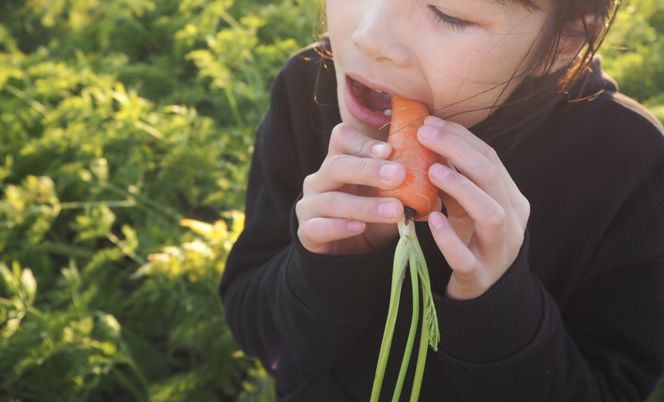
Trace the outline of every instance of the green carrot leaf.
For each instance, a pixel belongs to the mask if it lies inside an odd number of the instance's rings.
[[[412,314],[410,327],[407,341],[400,369],[394,391],[393,393],[392,402],[398,402],[400,397],[403,384],[408,368],[416,334],[419,317],[419,286],[418,273],[416,267],[416,257],[411,251],[408,257],[410,274],[412,294]]]
[[[395,255],[393,265],[391,291],[387,318],[380,349],[370,400],[372,402],[378,402],[390,352],[399,306],[401,291],[409,256],[410,240],[407,236],[401,236],[395,250]]]
[[[427,327],[429,338],[429,343],[433,350],[437,352],[440,339],[440,332],[438,322],[437,314],[430,285],[430,280],[426,260],[417,238],[415,236],[415,241],[412,242],[414,251],[416,255],[418,271],[422,285],[423,297],[423,320]]]

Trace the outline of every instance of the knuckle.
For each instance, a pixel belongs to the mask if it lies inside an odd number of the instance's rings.
[[[497,208],[492,211],[485,219],[486,224],[490,227],[496,228],[501,227],[505,224],[506,216],[505,210],[501,207],[502,208]]]
[[[527,217],[530,215],[531,211],[531,205],[527,198],[524,196],[522,196],[521,199],[522,210],[525,216]]]
[[[525,206],[525,210],[530,214],[531,210],[531,204],[528,199],[527,199],[524,195],[523,200]]]
[[[297,235],[300,240],[303,244],[306,243],[312,243],[312,239],[310,237],[309,230],[310,226],[308,222],[302,222],[299,226],[297,231]]]
[[[530,216],[531,211],[531,207],[530,203],[525,197],[521,197],[521,203],[519,207],[518,213],[519,221],[520,225],[525,229],[526,226]]]
[[[458,257],[454,263],[455,272],[457,272],[466,275],[471,275],[476,268],[475,261],[468,258]]]
[[[325,240],[327,229],[327,225],[319,219],[313,218],[315,219],[308,220],[302,223],[298,229],[297,234],[299,239],[306,248],[311,249],[319,246],[325,242]]]
[[[356,219],[367,220],[374,218],[377,214],[378,207],[375,202],[369,201],[367,202],[360,202],[357,208],[353,210],[359,211],[360,216],[357,216]]]
[[[359,156],[365,156],[367,157],[372,156],[372,151],[373,145],[377,143],[376,142],[371,140],[363,140],[359,142],[358,148],[359,148],[356,154]]]
[[[334,127],[331,133],[330,140],[331,145],[334,145],[330,148],[341,148],[345,141],[347,135],[348,129],[347,125],[344,123],[340,123]]]
[[[307,192],[310,188],[312,188],[316,178],[316,173],[312,173],[304,177],[303,184],[303,192]]]
[[[353,127],[342,122],[333,129],[331,141],[334,141],[335,149],[340,149],[344,153],[355,155],[362,155],[367,145],[367,141],[359,141],[357,133]]]
[[[486,157],[493,161],[498,161],[499,159],[499,157],[496,151],[493,147],[487,145],[484,149],[483,152]]]
[[[359,173],[364,177],[372,177],[376,174],[377,170],[376,166],[375,165],[371,160],[367,159],[362,159],[358,161],[357,172],[361,172]]]
[[[495,164],[491,163],[487,166],[486,166],[482,169],[484,172],[485,179],[487,183],[493,183],[497,180],[499,175],[499,170],[498,168]]]
[[[525,239],[525,233],[522,231],[516,231],[516,235],[515,233],[516,239],[516,243],[514,244],[522,245]],[[518,250],[517,251],[518,253]]]
[[[324,170],[329,170],[333,172],[337,172],[338,171],[343,167],[346,162],[346,157],[342,154],[335,154],[326,159],[324,163],[326,169]]]
[[[298,200],[295,205],[295,211],[296,215],[300,220],[303,215],[305,207],[304,202],[305,198],[301,198],[303,199]]]
[[[371,159],[363,158],[354,158],[353,160],[349,160],[346,164],[346,169],[348,169],[348,178],[353,177],[355,182],[364,184],[368,183],[366,178],[374,176],[377,169],[375,165]]]
[[[337,137],[341,144],[345,146],[341,148],[347,149],[348,147],[352,142],[353,136],[352,130],[350,126],[346,124],[341,124],[343,125],[340,125],[337,131]]]

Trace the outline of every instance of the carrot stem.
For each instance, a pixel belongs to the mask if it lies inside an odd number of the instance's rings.
[[[434,351],[438,351],[438,345],[440,341],[440,333],[437,315],[430,284],[430,279],[426,260],[416,235],[413,229],[414,241],[411,243],[413,248],[412,249],[416,257],[417,263],[417,268],[422,286],[423,296],[423,324],[426,324],[429,344]]]
[[[399,373],[392,398],[393,402],[398,401],[400,396],[411,355],[419,317],[419,285],[422,289],[422,295],[423,313],[417,361],[411,393],[410,402],[417,401],[420,393],[427,353],[427,344],[437,351],[440,336],[436,311],[431,290],[427,264],[416,234],[415,225],[411,215],[407,211],[398,224],[400,238],[396,247],[393,265],[391,292],[387,318],[375,374],[370,401],[378,402],[389,356],[398,312],[401,290],[405,276],[405,270],[408,265],[410,270],[413,299],[413,306],[410,330]]]
[[[407,372],[415,338],[417,330],[417,326],[419,317],[419,286],[418,273],[416,269],[416,257],[413,253],[409,253],[409,260],[412,295],[412,315],[408,338],[396,384],[392,399],[392,402],[398,402],[400,397],[405,377]],[[411,224],[412,220],[408,223]]]
[[[422,324],[419,348],[418,352],[417,363],[409,402],[418,402],[419,398],[425,365],[426,361],[428,337],[429,337],[427,325],[423,319]]]
[[[372,402],[378,402],[390,352],[395,325],[399,307],[400,296],[409,254],[404,251],[410,239],[406,236],[401,236],[396,248],[393,264],[391,291],[387,318],[379,354],[370,400]]]
[[[415,234],[414,233],[415,240],[412,244],[412,251],[415,256],[418,273],[422,285],[423,301],[423,316],[417,362],[411,393],[410,402],[417,402],[420,394],[427,354],[428,349],[427,344],[435,351],[437,351],[440,339],[440,335],[437,315],[430,286],[430,281],[427,264],[423,252]]]

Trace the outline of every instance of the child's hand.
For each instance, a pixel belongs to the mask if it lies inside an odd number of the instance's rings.
[[[374,197],[369,186],[374,188],[389,189],[398,187],[405,178],[405,169],[401,165],[384,160],[391,154],[391,146],[385,142],[373,139],[350,125],[342,123],[333,128],[327,155],[318,171],[306,177],[303,184],[303,197],[296,205],[296,212],[299,222],[298,237],[305,248],[312,252],[324,254],[358,254],[372,251],[384,246],[397,237],[398,233],[396,222],[403,215],[404,207],[398,199]]]
[[[479,296],[491,287],[506,271],[516,258],[523,242],[525,229],[530,213],[530,203],[521,193],[493,149],[461,125],[430,116],[418,132],[418,138],[422,144],[450,162],[455,169],[439,164],[432,165],[428,172],[431,182],[442,190],[441,197],[448,213],[447,217],[437,211],[429,214],[429,223],[434,239],[453,271],[446,291],[451,298],[468,299]]]

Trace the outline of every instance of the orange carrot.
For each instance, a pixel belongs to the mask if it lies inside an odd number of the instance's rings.
[[[424,103],[393,94],[392,99],[392,118],[387,141],[393,146],[392,155],[387,159],[401,163],[406,168],[406,176],[400,187],[392,190],[380,191],[381,196],[398,198],[404,205],[415,211],[415,218],[419,219],[426,218],[435,206],[438,192],[437,187],[432,184],[428,178],[427,172],[430,166],[437,161],[437,155],[429,149],[421,145],[417,139],[417,131],[424,123],[424,118],[429,115],[428,108]]]
[[[416,137],[417,129],[422,126],[429,111],[423,103],[402,97],[392,95],[392,120],[388,140],[394,149],[389,159],[401,163],[406,169],[406,178],[399,188],[388,191],[380,191],[379,195],[396,197],[401,200],[405,207],[405,213],[397,224],[400,237],[395,249],[389,306],[370,397],[370,402],[378,402],[380,395],[390,353],[399,306],[401,290],[405,276],[406,268],[410,269],[410,278],[412,289],[412,310],[411,323],[398,376],[394,387],[392,401],[399,400],[407,372],[415,338],[420,313],[419,296],[419,286],[422,290],[422,320],[417,360],[412,385],[410,401],[418,401],[425,368],[428,345],[437,350],[440,337],[437,314],[433,299],[426,259],[419,243],[413,218],[424,218],[435,208],[438,189],[429,181],[427,172],[431,164],[437,162],[437,155],[420,144]]]

